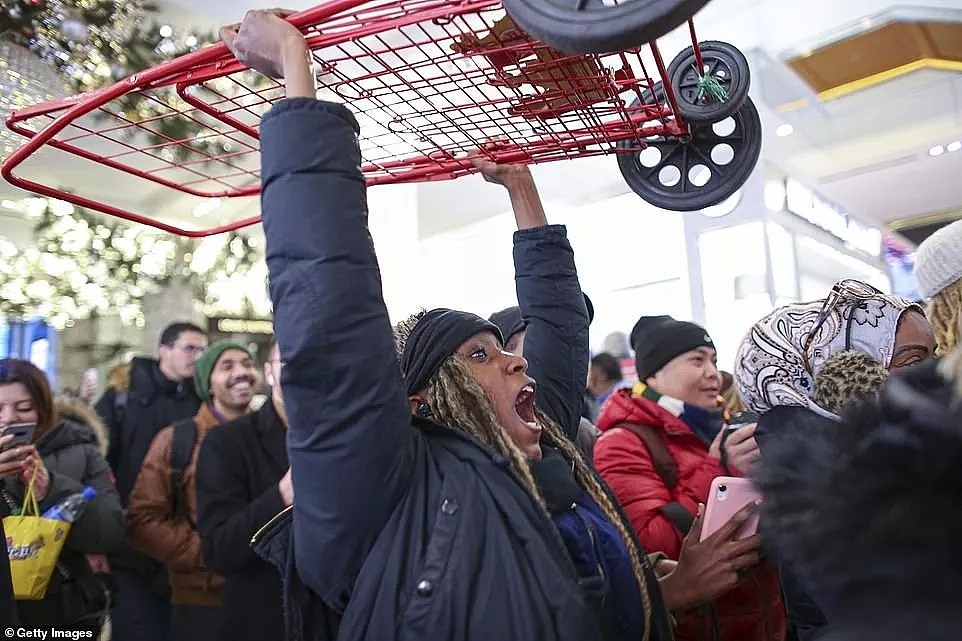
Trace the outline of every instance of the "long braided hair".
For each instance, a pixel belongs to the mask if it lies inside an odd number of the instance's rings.
[[[507,458],[513,473],[544,509],[544,500],[532,474],[526,457],[499,423],[490,400],[465,363],[453,355],[443,362],[438,372],[429,382],[425,391],[433,417],[440,424],[466,431],[494,450]],[[575,447],[558,424],[536,407],[536,418],[542,429],[541,442],[558,450],[572,466],[578,484],[587,491],[617,530],[627,549],[642,601],[645,623],[643,641],[648,641],[650,637],[652,607],[641,552],[615,504]],[[423,311],[398,324],[394,330],[398,354],[402,353],[408,335],[422,315]]]
[[[959,341],[960,321],[962,321],[962,278],[933,296],[926,314],[933,327],[937,344],[937,354],[941,356],[950,352],[957,346]]]

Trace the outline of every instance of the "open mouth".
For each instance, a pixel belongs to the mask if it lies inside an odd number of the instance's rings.
[[[517,397],[515,404],[515,408],[518,415],[529,427],[534,428],[538,427],[535,411],[535,388],[533,384],[527,384],[521,390]]]

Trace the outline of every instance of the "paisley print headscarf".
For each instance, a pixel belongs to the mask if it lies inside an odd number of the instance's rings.
[[[828,298],[816,302],[792,304],[777,309],[754,325],[742,342],[738,350],[734,375],[736,388],[746,409],[762,414],[777,406],[803,406],[823,415],[832,415],[812,401],[815,376],[823,363],[837,351],[852,350],[868,354],[887,369],[893,356],[895,336],[901,316],[908,310],[923,312],[919,306],[905,299],[885,294],[869,285],[853,279],[836,282]]]

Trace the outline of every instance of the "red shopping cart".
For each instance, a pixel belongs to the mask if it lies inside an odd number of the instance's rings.
[[[628,185],[646,201],[663,208],[682,211],[701,209],[725,200],[744,183],[757,161],[761,139],[759,117],[748,96],[749,68],[738,50],[724,43],[698,43],[690,21],[692,45],[666,66],[656,43],[609,54],[566,54],[527,36],[496,0],[334,0],[287,18],[306,35],[314,59],[319,96],[344,101],[359,120],[364,174],[370,185],[451,179],[475,171],[465,156],[476,148],[496,162],[540,163],[615,152]],[[259,188],[258,124],[262,115],[283,95],[283,86],[242,67],[221,43],[137,74],[103,90],[17,111],[7,118],[7,125],[27,141],[2,164],[2,175],[12,184],[49,197],[186,236],[207,236],[255,223]],[[239,204],[230,216],[218,218],[203,214],[210,199]],[[203,213],[185,223],[186,208]],[[131,194],[138,195],[136,208],[129,205]]]

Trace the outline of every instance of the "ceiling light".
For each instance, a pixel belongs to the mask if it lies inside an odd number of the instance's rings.
[[[962,150],[962,141],[953,141],[946,146],[947,151],[952,152],[956,152]]]
[[[929,155],[932,157],[936,157],[941,155],[945,153],[945,147],[941,145],[936,145],[929,149]]]
[[[163,38],[170,38],[173,34],[173,28],[169,25],[162,25],[159,30],[159,35]]]
[[[794,131],[794,127],[790,124],[786,123],[779,126],[776,130],[776,135],[779,137],[786,137],[792,135]]]

